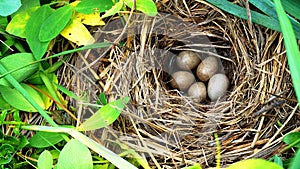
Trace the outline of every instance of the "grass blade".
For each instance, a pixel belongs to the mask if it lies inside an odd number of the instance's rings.
[[[277,15],[275,6],[273,2],[269,0],[249,0],[249,2],[255,6],[267,15],[278,20],[278,16]],[[286,11],[291,11],[292,9],[293,13],[289,12],[291,14],[296,14],[300,15],[300,11],[300,7],[296,9],[294,8],[295,7],[290,5],[295,5],[297,8],[297,4],[294,2],[292,2],[293,4],[289,1],[282,1],[284,2],[283,5]],[[295,31],[298,32],[300,31],[300,23],[293,18],[289,16],[288,16],[292,24]],[[299,39],[298,35],[297,38]],[[299,10],[299,13],[296,13],[298,12]],[[286,7],[285,5],[286,3]],[[293,11],[297,11],[295,12]]]
[[[226,0],[208,0],[206,1],[221,9],[231,14],[241,18],[247,20],[248,18],[247,12],[245,8],[241,7],[230,2]],[[265,15],[258,12],[252,11],[250,11],[251,15],[252,21],[253,22],[255,23],[271,29],[274,30],[281,32],[281,28],[279,23],[277,19],[270,16]],[[300,24],[299,26],[295,25],[295,32],[298,39],[300,39]],[[267,6],[263,8],[261,9],[264,10],[268,9],[269,4],[264,4]]]
[[[298,47],[296,38],[291,24],[290,21],[287,16],[280,1],[281,0],[274,0],[274,1],[276,8],[282,31],[283,36],[284,38],[284,42],[286,50],[286,54],[288,59],[289,68],[291,73],[292,80],[296,95],[299,103],[300,103],[300,55]]]
[[[300,19],[300,5],[299,0],[286,0],[282,2],[284,4],[282,4],[285,10],[290,14],[298,19]]]

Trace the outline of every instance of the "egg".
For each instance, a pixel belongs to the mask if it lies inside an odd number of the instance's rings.
[[[170,82],[171,86],[174,88],[175,88],[179,89],[183,91],[189,88],[194,81],[195,81],[195,77],[191,72],[185,71],[178,71],[176,72],[171,75],[172,77],[172,78]]]
[[[188,92],[188,96],[192,98],[194,100],[198,102],[204,101],[206,99],[207,93],[205,84],[202,82],[197,82],[195,83],[194,83],[189,87]]]
[[[222,74],[216,74],[212,76],[209,81],[208,84],[207,90],[208,96],[212,101],[214,101],[221,97],[225,95],[229,86],[229,80],[226,75]]]
[[[209,56],[202,61],[197,68],[196,74],[199,79],[200,80],[204,82],[209,80],[213,75],[217,73],[218,69],[218,62],[217,58],[213,56]]]
[[[190,51],[183,51],[181,52],[180,52],[176,59],[176,62],[179,68],[183,70],[191,70],[195,68],[199,65],[201,61],[199,56],[194,52]]]

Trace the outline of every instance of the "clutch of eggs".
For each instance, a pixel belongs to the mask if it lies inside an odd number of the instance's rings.
[[[206,100],[207,94],[211,101],[214,101],[225,95],[229,86],[229,80],[225,74],[218,73],[219,67],[217,58],[213,56],[208,56],[201,62],[199,55],[194,52],[190,51],[184,51],[180,52],[176,59],[176,64],[181,70],[177,71],[172,74],[172,78],[170,83],[172,87],[180,90],[185,92],[186,90],[189,97],[198,102],[202,102],[202,101]],[[196,69],[196,75],[199,81],[196,80],[195,76],[192,72],[193,69]],[[205,83],[208,81],[207,88]]]

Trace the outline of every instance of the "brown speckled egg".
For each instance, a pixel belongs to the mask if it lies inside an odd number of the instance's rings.
[[[188,90],[188,96],[192,98],[194,100],[198,102],[204,101],[206,99],[207,93],[205,84],[202,82],[195,82],[197,83],[193,83]]]
[[[189,88],[194,81],[195,81],[195,77],[194,76],[191,72],[185,71],[178,71],[172,74],[172,78],[170,82],[171,86],[174,88],[175,88],[179,89],[183,91]]]
[[[196,72],[199,79],[200,80],[204,82],[209,80],[213,75],[217,73],[218,69],[218,62],[217,58],[213,56],[208,56],[210,57],[205,58],[199,65]]]
[[[195,68],[199,65],[201,61],[199,56],[194,52],[190,51],[183,51],[181,52],[180,52],[176,59],[176,62],[179,68],[183,70],[191,70]]]

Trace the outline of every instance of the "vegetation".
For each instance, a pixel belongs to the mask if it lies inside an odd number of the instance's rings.
[[[0,0],[0,32],[1,36],[0,57],[0,125],[12,126],[13,136],[7,134],[2,131],[0,135],[1,144],[0,149],[0,168],[21,168],[30,165],[36,168],[45,169],[54,167],[58,169],[63,168],[105,168],[135,168],[139,167],[150,168],[145,160],[132,150],[123,145],[123,153],[119,155],[112,152],[85,135],[81,133],[105,127],[113,123],[119,116],[125,104],[129,102],[129,97],[121,98],[109,103],[102,92],[99,96],[98,110],[95,114],[81,124],[75,127],[71,125],[58,125],[51,117],[52,112],[46,111],[55,104],[56,109],[67,113],[75,120],[77,119],[69,109],[63,95],[82,101],[87,102],[84,98],[80,97],[58,84],[58,79],[56,72],[71,53],[88,49],[108,47],[112,45],[106,42],[94,43],[95,40],[88,30],[88,26],[98,26],[106,24],[102,19],[119,14],[121,11],[136,10],[153,17],[158,13],[153,0],[121,0],[117,1],[105,0],[85,0],[69,3],[65,1],[46,2],[35,0],[29,0],[17,1]],[[296,21],[300,19],[300,8],[294,8],[300,5],[297,1],[284,1],[283,6],[279,0],[274,0],[274,3],[269,0],[249,0],[260,12],[248,9],[251,15],[251,21],[258,24],[283,33],[288,61],[294,87],[299,102],[300,104],[300,56],[297,41],[300,37],[300,23]],[[228,167],[228,169],[246,168],[266,168],[279,169],[288,167],[292,169],[300,168],[300,151],[297,151],[292,159],[283,161],[278,155],[268,161],[261,159],[252,159],[238,162]],[[244,19],[250,19],[245,9],[228,1],[221,0],[206,0],[210,3],[221,9]],[[81,47],[51,55],[48,51],[50,45],[55,43],[60,36]],[[39,113],[49,125],[33,125],[21,119],[21,112]],[[288,145],[286,150],[293,148],[300,148],[300,132],[292,132],[284,137],[283,141]],[[29,139],[21,132],[22,130],[37,131],[35,135]],[[30,148],[36,150],[29,156],[25,155]],[[186,169],[201,168],[198,163]],[[219,153],[221,148],[215,135]],[[216,168],[220,167],[219,160]],[[81,154],[75,157],[74,154]]]

